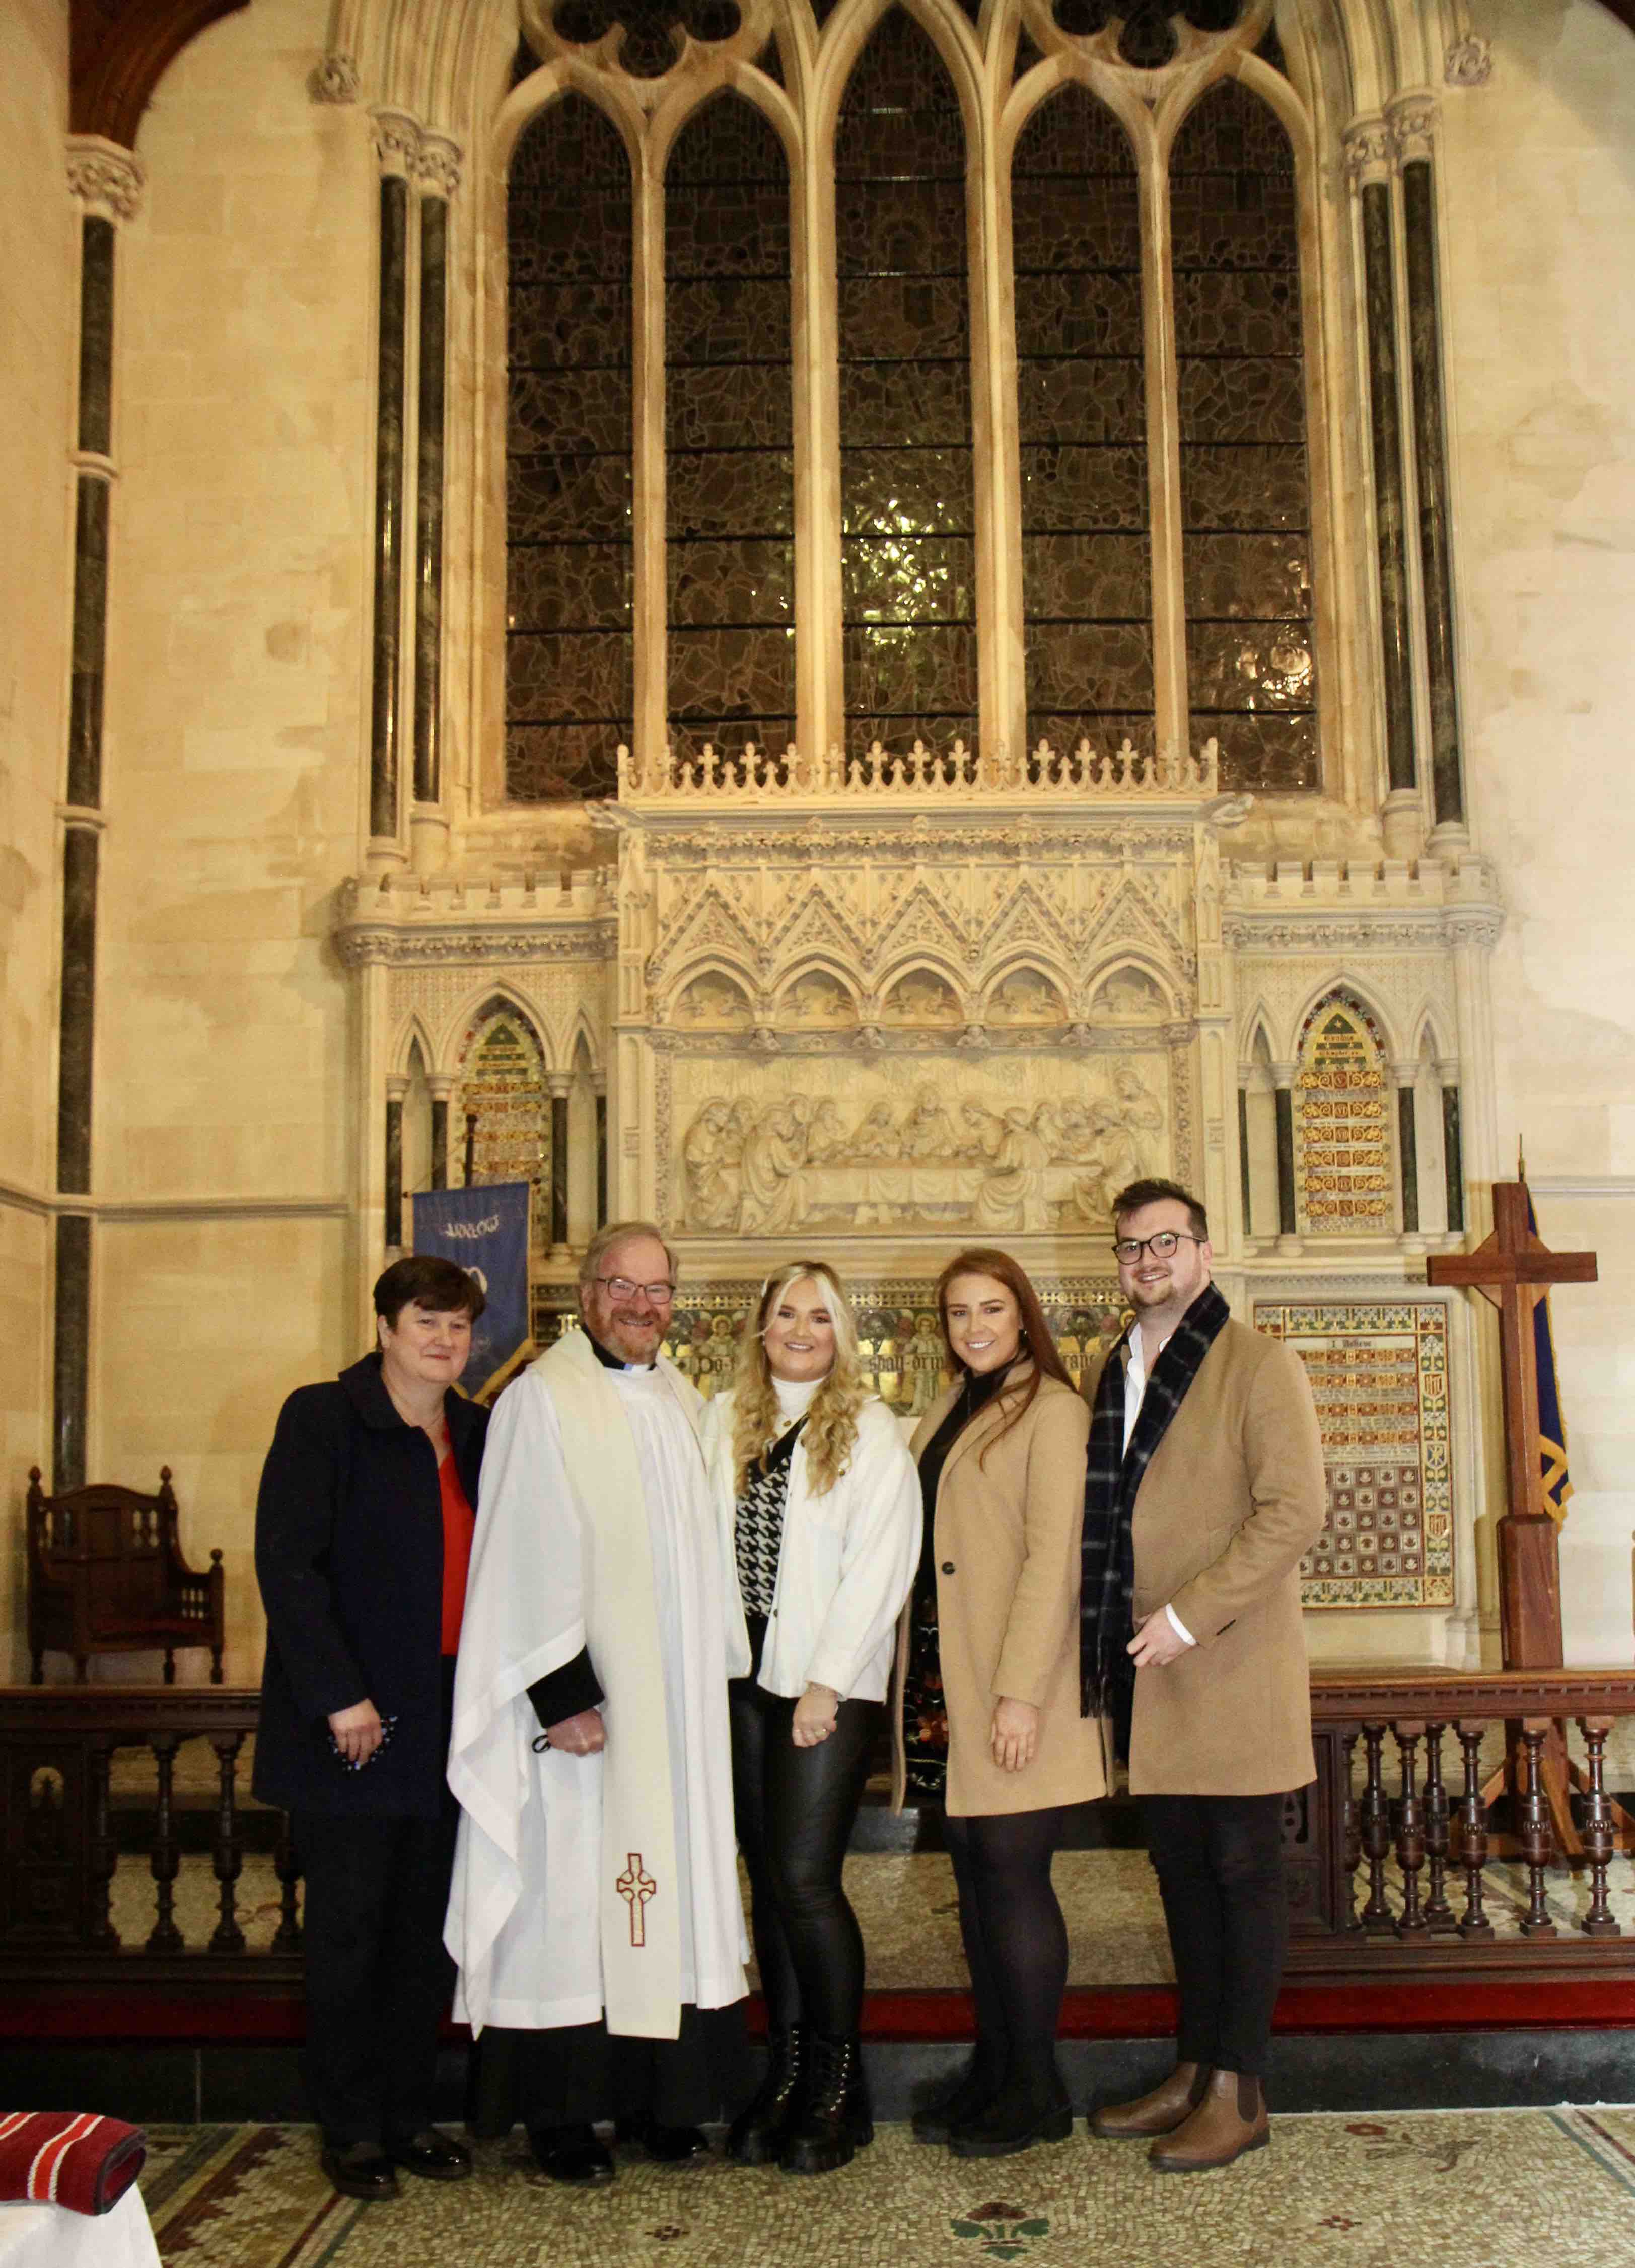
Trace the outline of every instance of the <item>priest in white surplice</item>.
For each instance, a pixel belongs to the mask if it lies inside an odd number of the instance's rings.
[[[640,1222],[610,1226],[593,1239],[579,1273],[584,1334],[569,1333],[509,1387],[497,1402],[488,1439],[457,1675],[449,1780],[463,1808],[445,1939],[460,1970],[454,2010],[512,2062],[518,2104],[542,2168],[558,2180],[586,2184],[613,2179],[613,2165],[591,2122],[615,2117],[659,2159],[680,2163],[705,2149],[700,2122],[731,2113],[744,2084],[745,1939],[736,1867],[725,1681],[748,1669],[748,1638],[725,1577],[717,1516],[696,1428],[703,1403],[658,1349],[670,1316],[674,1261],[657,1229]]]

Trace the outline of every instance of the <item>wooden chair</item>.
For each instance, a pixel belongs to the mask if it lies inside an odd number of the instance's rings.
[[[47,1497],[39,1467],[32,1468],[27,1498],[28,1631],[33,1684],[43,1683],[43,1655],[48,1648],[72,1654],[77,1683],[85,1683],[87,1659],[93,1653],[164,1651],[164,1683],[173,1684],[175,1648],[209,1646],[212,1658],[211,1683],[221,1683],[225,1637],[225,1578],[220,1549],[212,1550],[209,1572],[195,1571],[182,1556],[178,1534],[178,1507],[168,1467],[163,1467],[158,1495],[143,1495],[122,1486],[99,1484]]]

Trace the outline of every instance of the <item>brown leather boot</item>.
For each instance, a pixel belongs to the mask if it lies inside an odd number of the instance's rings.
[[[1207,2067],[1188,2061],[1179,2063],[1168,2078],[1149,2094],[1127,2103],[1103,2106],[1090,2115],[1090,2131],[1102,2139],[1140,2139],[1167,2134],[1179,2128],[1203,2100],[1210,2076]]]
[[[1167,2137],[1153,2143],[1148,2155],[1155,2169],[1163,2172],[1187,2172],[1226,2167],[1247,2152],[1268,2146],[1270,2136],[1265,2099],[1258,2077],[1219,2069],[1211,2074],[1204,2098],[1185,2122]]]

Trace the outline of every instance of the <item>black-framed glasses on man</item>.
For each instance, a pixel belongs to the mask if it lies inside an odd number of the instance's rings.
[[[1200,1244],[1209,1240],[1186,1232],[1162,1231],[1145,1239],[1125,1238],[1113,1241],[1112,1249],[1119,1263],[1131,1264],[1139,1259],[1144,1251],[1150,1251],[1155,1258],[1167,1258],[1175,1254],[1181,1241],[1189,1241]]]
[[[674,1286],[667,1282],[639,1285],[620,1275],[608,1278],[596,1278],[592,1280],[606,1288],[615,1301],[622,1303],[632,1300],[640,1292],[654,1306],[668,1305],[673,1301]]]

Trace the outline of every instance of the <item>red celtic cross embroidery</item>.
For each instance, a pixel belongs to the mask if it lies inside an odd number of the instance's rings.
[[[644,1947],[644,1906],[657,1892],[657,1882],[644,1871],[641,1853],[628,1853],[627,1871],[616,1879],[615,1887],[630,1908],[630,1945],[637,1948]]]

